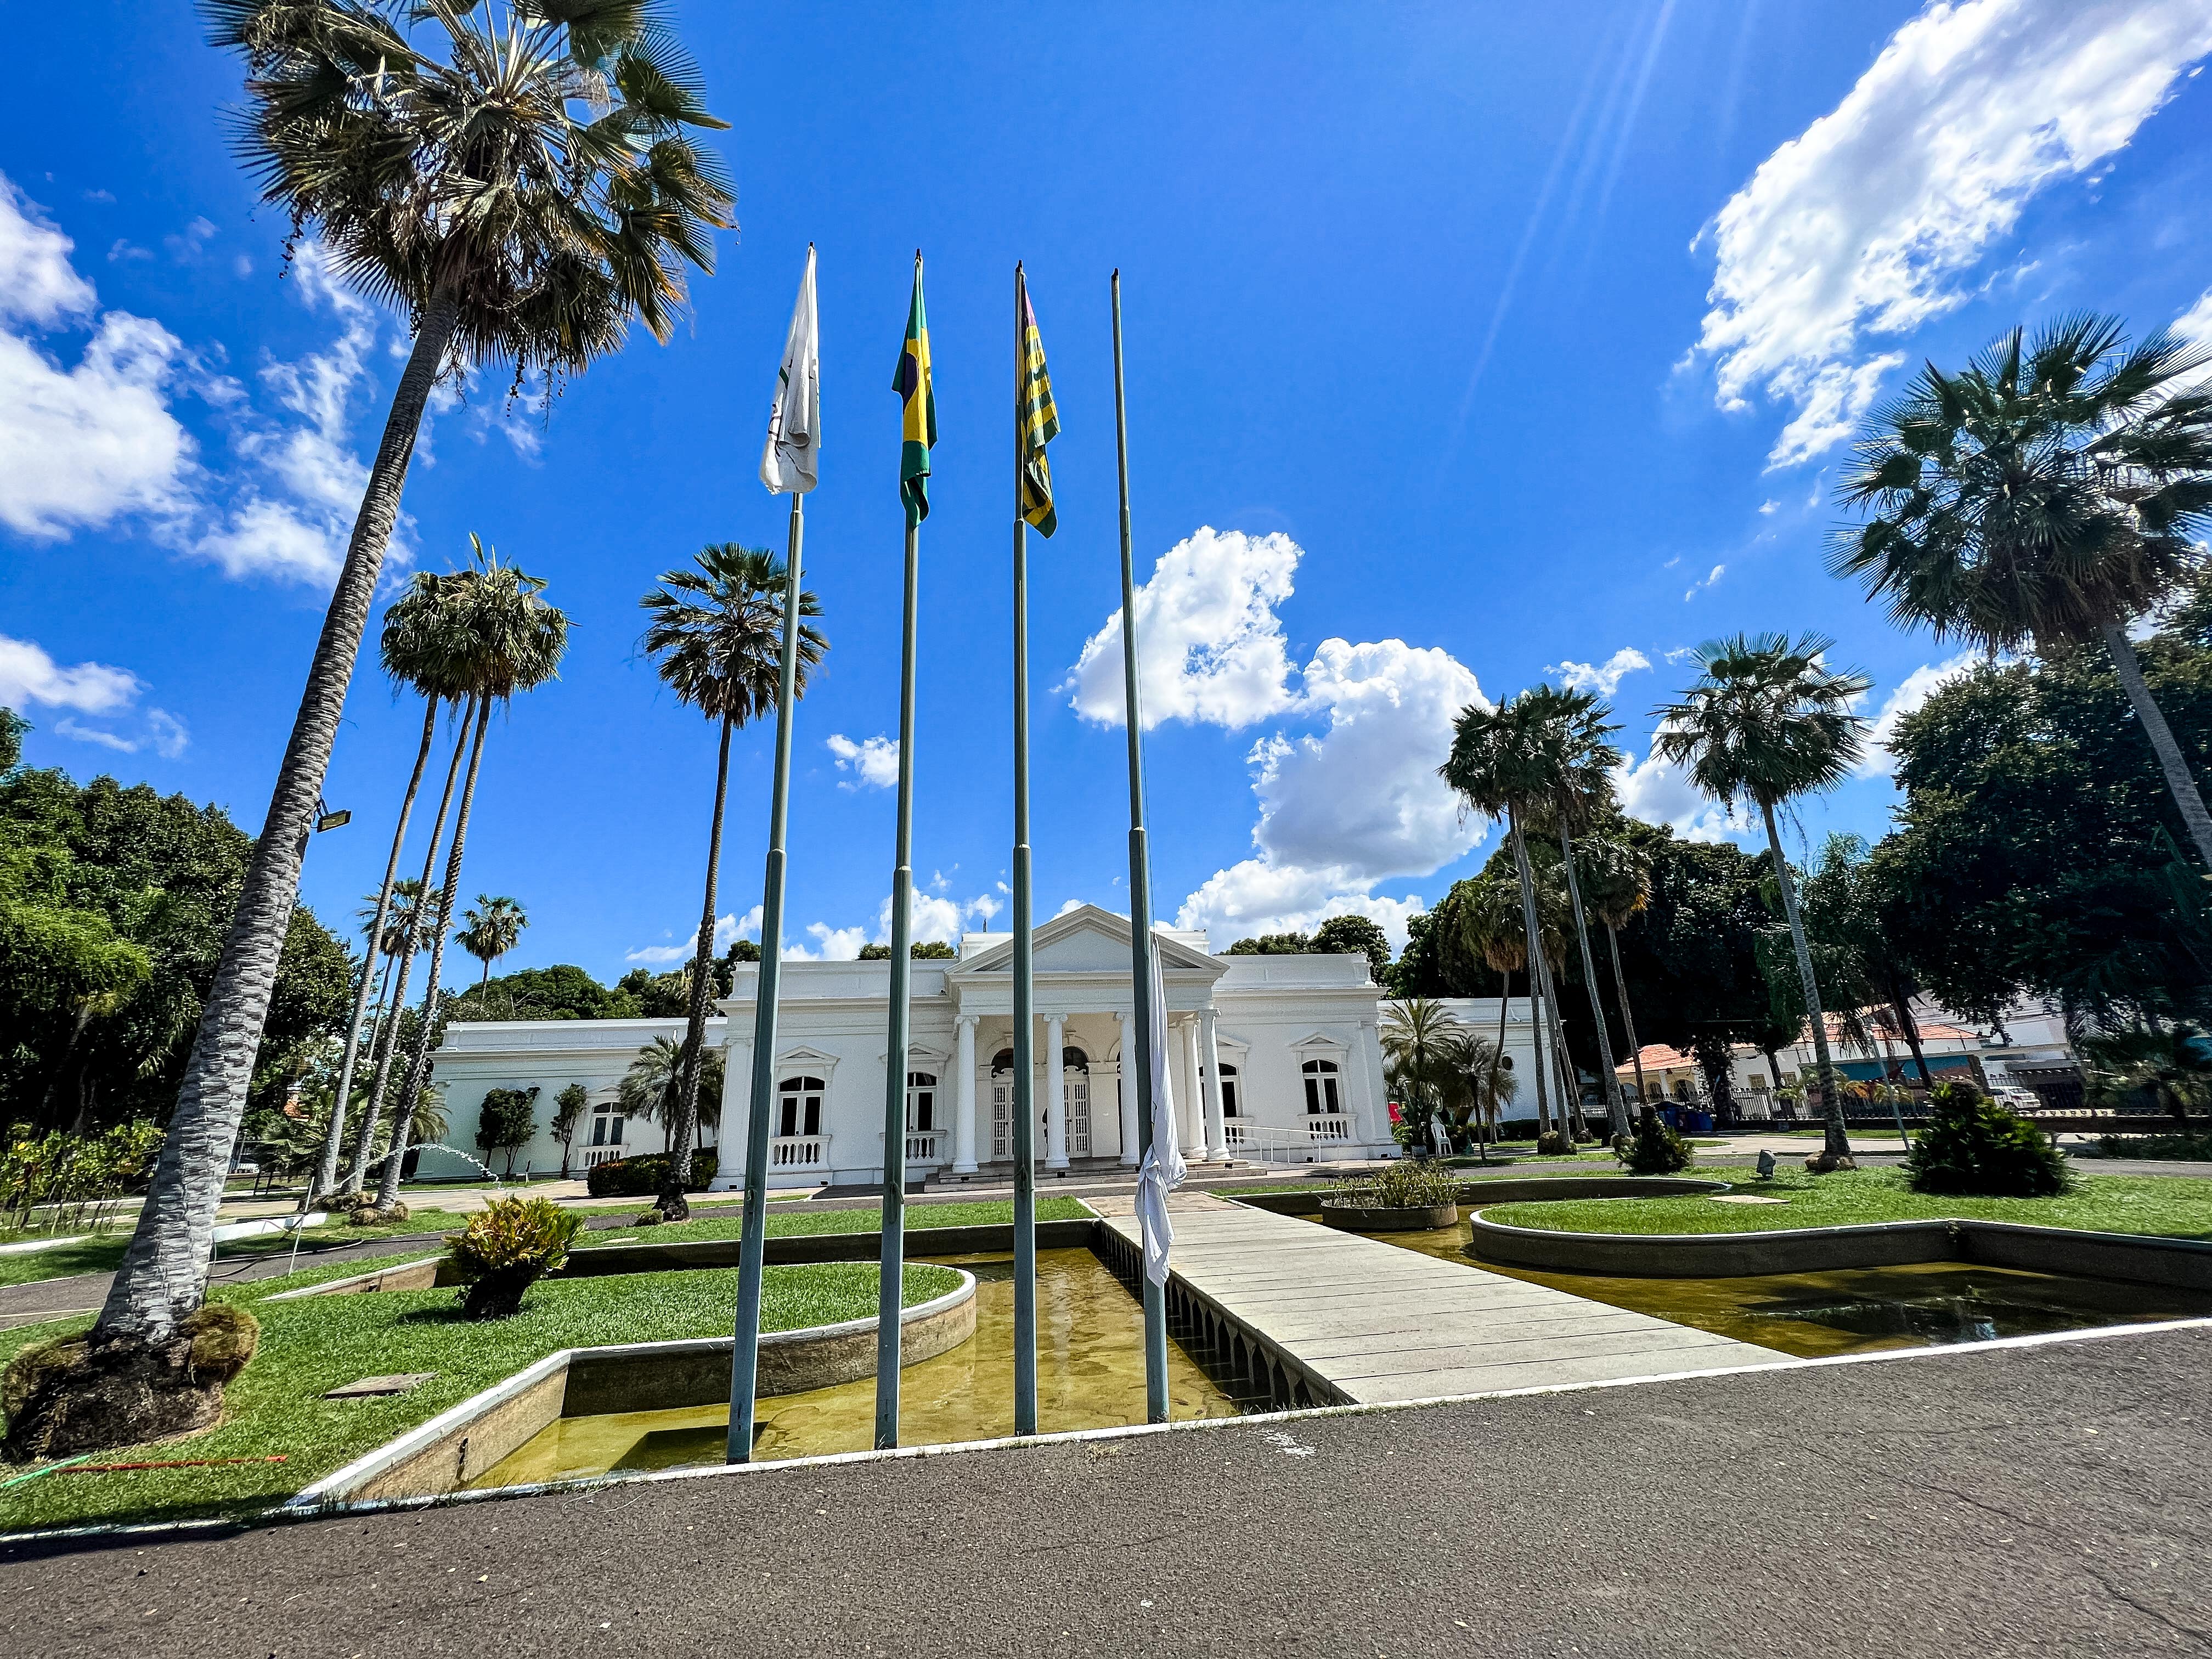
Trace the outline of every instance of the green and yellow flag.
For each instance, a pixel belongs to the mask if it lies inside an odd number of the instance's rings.
[[[931,471],[930,452],[938,438],[928,333],[924,305],[921,256],[917,251],[908,323],[892,387],[902,401],[902,439],[900,467],[900,493],[910,523],[917,525],[927,517],[929,507],[926,485]]]
[[[1019,359],[1017,405],[1019,451],[1019,498],[1021,518],[1048,538],[1057,526],[1046,447],[1059,433],[1056,411],[1037,325],[1027,291],[1025,275],[1018,263],[1017,276],[1019,295]]]

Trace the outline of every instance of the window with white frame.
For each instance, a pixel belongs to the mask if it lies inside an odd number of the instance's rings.
[[[933,1132],[934,1127],[934,1099],[939,1081],[934,1073],[916,1071],[907,1073],[906,1126],[909,1133]]]
[[[594,1115],[589,1145],[594,1147],[623,1146],[626,1131],[626,1115],[621,1113],[603,1111]]]
[[[1308,1115],[1337,1115],[1341,1109],[1338,1066],[1332,1060],[1317,1059],[1306,1060],[1301,1067]]]
[[[778,1135],[781,1138],[819,1136],[825,1085],[821,1079],[811,1076],[787,1078],[779,1085],[779,1117]]]

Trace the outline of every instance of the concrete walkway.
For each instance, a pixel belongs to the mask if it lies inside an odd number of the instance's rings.
[[[11,1659],[348,1659],[348,1656],[693,1656],[1250,1659],[1250,1656],[1577,1656],[1577,1659],[2085,1659],[2203,1654],[2212,1643],[2210,1413],[2203,1407],[2212,1333],[2186,1330],[1268,1423],[1226,1422],[1168,1435],[759,1470],[159,1540],[138,1537],[45,1551],[0,1546]]]
[[[1298,1219],[1259,1211],[1206,1194],[1177,1193],[1170,1202],[1175,1232],[1170,1270],[1194,1295],[1294,1360],[1346,1403],[1379,1403],[1467,1393],[1591,1382],[1780,1362],[1786,1357],[1765,1348]],[[1139,1225],[1126,1203],[1113,1206],[1106,1224],[1134,1246]]]

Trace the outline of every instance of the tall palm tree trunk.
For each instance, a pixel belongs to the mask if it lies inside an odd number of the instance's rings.
[[[493,698],[479,694],[468,769],[461,793],[439,907],[415,1054],[395,1113],[390,1149],[380,1185],[377,1208],[387,1211],[396,1203],[417,1101],[427,1081],[439,1007],[443,955],[461,872],[468,826]]]
[[[691,1176],[691,1143],[705,1035],[706,1007],[711,979],[720,859],[733,720],[726,714],[722,720],[702,919],[696,945],[687,1014],[687,1030],[681,1063],[667,1188],[659,1197],[659,1206],[670,1219],[687,1219],[690,1212],[685,1194]]]
[[[1762,800],[1761,806],[1792,939],[1815,1051],[1815,1066],[1824,1108],[1824,1156],[1849,1158],[1850,1149],[1826,1028],[1826,1021],[1792,878],[1780,840],[1773,804]]]
[[[1561,1129],[1571,1139],[1578,1139],[1588,1133],[1587,1123],[1581,1109],[1580,1087],[1565,1031],[1556,979],[1547,954],[1540,963],[1546,1013],[1550,1029],[1562,1103],[1559,1115]]]
[[[1516,812],[1509,805],[1507,821],[1521,898],[1526,941],[1524,969],[1529,994],[1531,1033],[1534,1044],[1534,1064],[1532,1069],[1537,1096],[1537,1111],[1540,1135],[1553,1127],[1545,1076],[1547,1064],[1538,1001],[1540,944],[1533,878]]]
[[[2142,673],[2137,654],[2123,626],[2116,623],[2105,625],[2102,635],[2130,702],[2158,759],[2183,823],[2207,868],[2212,870],[2212,817],[2168,723],[2153,697]]]
[[[417,754],[403,799],[368,939],[362,970],[362,982],[349,1024],[322,1155],[317,1171],[301,1200],[301,1210],[310,1207],[315,1197],[331,1190],[336,1176],[362,1029],[368,1005],[379,945],[382,941],[408,823],[434,740],[439,698],[426,698],[425,720]]]
[[[1631,1052],[1639,1109],[1648,1098],[1644,1070],[1641,1064],[1640,1048],[1633,1024],[1632,1006],[1626,986],[1617,931],[1608,921],[1606,925],[1616,992],[1623,1021],[1625,1036]]]
[[[1560,843],[1589,998],[1599,1048],[1601,1085],[1607,1102],[1609,1129],[1616,1139],[1628,1135],[1631,1130],[1626,1110],[1620,1098],[1620,1083],[1614,1066],[1607,1023],[1595,974],[1573,855],[1572,842],[1562,822]]]
[[[425,856],[415,905],[415,918],[400,963],[398,977],[390,1005],[381,1054],[376,1066],[369,1097],[364,1107],[362,1133],[344,1190],[356,1194],[364,1189],[373,1152],[374,1134],[381,1115],[398,1054],[412,962],[422,941],[422,908],[429,897],[447,816],[452,808],[475,708],[473,701],[461,704],[452,758]]]
[[[1917,1073],[1923,1085],[1933,1091],[1934,1081],[1924,1055],[1920,1035],[1911,1011],[1909,996],[1899,994],[1893,988],[1890,998],[1891,1006],[1913,1059]]]
[[[260,835],[258,838],[140,1217],[92,1333],[95,1347],[125,1338],[161,1342],[202,1303],[218,1212],[293,909],[304,852],[424,408],[456,327],[459,310],[453,295],[441,289],[424,309],[408,363],[398,386]]]

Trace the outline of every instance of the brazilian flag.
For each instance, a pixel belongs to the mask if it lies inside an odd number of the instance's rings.
[[[1021,518],[1048,538],[1057,526],[1046,447],[1059,433],[1056,410],[1036,318],[1028,295],[1025,276],[1018,265],[1020,342],[1017,413],[1020,454],[1019,489]]]
[[[908,323],[892,387],[902,402],[902,439],[900,465],[900,493],[910,524],[919,525],[929,514],[927,485],[931,469],[930,452],[938,438],[928,335],[924,304],[921,258],[917,252]]]

